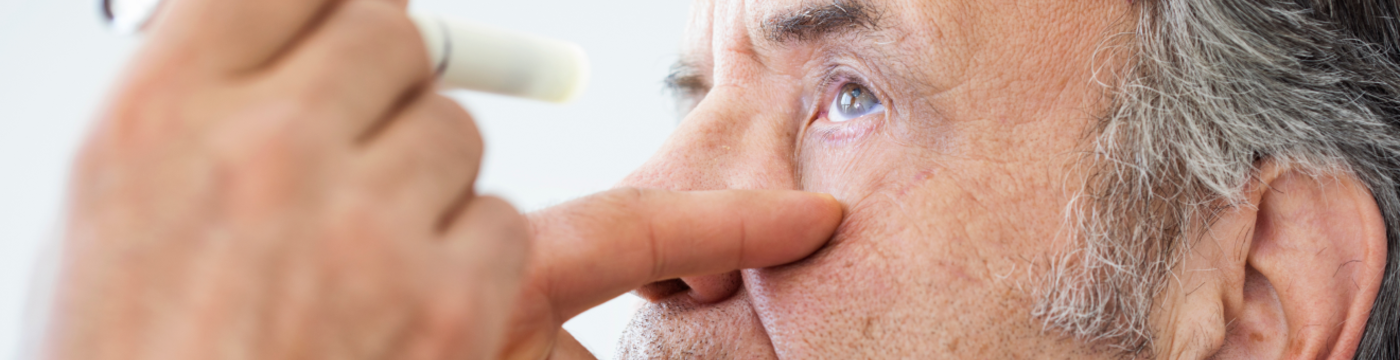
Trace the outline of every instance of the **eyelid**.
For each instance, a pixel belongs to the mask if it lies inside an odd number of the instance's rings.
[[[821,94],[817,103],[818,109],[814,114],[812,121],[825,118],[829,116],[827,112],[831,103],[835,100],[844,86],[848,84],[854,84],[870,92],[880,104],[884,106],[884,111],[889,111],[889,106],[886,99],[880,90],[870,85],[870,81],[859,75],[853,70],[847,69],[841,66],[833,66],[826,71],[826,75],[818,83],[817,88]]]
[[[834,91],[839,91],[840,87],[848,83],[854,83],[860,86],[868,88],[863,80],[856,76],[849,74],[849,70],[843,70],[838,67],[834,67],[825,72],[826,74],[818,84],[817,88],[822,93],[822,99],[829,99]]]

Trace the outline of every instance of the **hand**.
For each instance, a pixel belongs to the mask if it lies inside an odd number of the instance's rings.
[[[557,338],[561,322],[589,307],[651,280],[786,263],[820,247],[839,220],[841,210],[829,197],[791,192],[678,193],[636,190],[614,190],[524,218],[500,199],[476,196],[471,186],[479,166],[481,142],[469,115],[456,104],[432,91],[432,75],[415,27],[405,15],[403,0],[172,0],[148,33],[150,37],[82,152],[75,169],[65,237],[66,256],[47,348],[52,359],[271,359],[492,358],[510,343],[506,356],[569,355],[569,337]]]

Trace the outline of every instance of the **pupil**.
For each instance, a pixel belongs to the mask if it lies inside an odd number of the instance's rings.
[[[857,101],[862,94],[862,89],[855,85],[848,85],[847,92],[843,94],[841,104],[846,108],[850,110],[858,110],[863,106]]]

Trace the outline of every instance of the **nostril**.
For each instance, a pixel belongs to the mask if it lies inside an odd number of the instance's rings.
[[[698,303],[712,303],[722,301],[734,295],[742,285],[741,277],[738,271],[733,271],[727,273],[683,278],[681,279],[690,290],[691,297]]]
[[[688,294],[695,303],[703,304],[720,302],[736,294],[742,284],[742,279],[738,271],[728,273],[690,277],[653,282],[636,289],[635,294],[651,302],[658,302],[680,294]]]
[[[657,302],[677,294],[691,289],[686,283],[679,279],[672,279],[655,282],[642,286],[634,291],[637,295],[651,302]]]

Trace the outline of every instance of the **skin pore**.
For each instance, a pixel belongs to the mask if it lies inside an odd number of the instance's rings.
[[[665,147],[621,185],[682,190],[731,188],[792,189],[830,193],[844,204],[847,216],[829,245],[803,261],[780,267],[747,270],[654,283],[637,291],[651,301],[636,316],[620,348],[625,358],[897,358],[917,355],[950,358],[1084,358],[1091,354],[1043,327],[1029,313],[1038,266],[1067,243],[1060,231],[1075,176],[1070,169],[1104,93],[1094,82],[1096,51],[1110,35],[1123,32],[1129,4],[1119,1],[871,1],[862,3],[815,1],[713,1],[695,1],[683,53],[686,61],[672,82],[695,104]],[[875,96],[884,110],[831,115],[832,102],[851,90],[850,83]],[[822,20],[821,14],[847,14],[858,11],[871,21]]]

